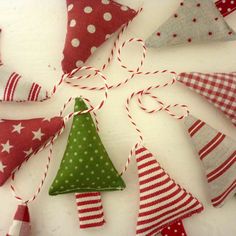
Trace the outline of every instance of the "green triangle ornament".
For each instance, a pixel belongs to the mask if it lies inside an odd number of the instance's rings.
[[[74,117],[65,152],[59,169],[53,183],[50,188],[49,195],[55,195],[68,193],[91,192],[97,192],[121,190],[125,189],[125,184],[120,175],[115,168],[106,151],[98,134],[90,113],[79,115]],[[88,109],[82,98],[76,98],[75,103],[75,112]]]

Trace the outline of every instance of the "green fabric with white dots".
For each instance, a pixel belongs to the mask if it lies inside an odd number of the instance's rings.
[[[64,156],[55,179],[49,191],[49,195],[54,195],[67,193],[86,192],[96,192],[107,191],[122,190],[125,188],[125,184],[112,163],[102,143],[92,119],[91,115],[88,113],[74,117]],[[77,98],[75,102],[75,111],[87,110],[87,106],[81,98]]]

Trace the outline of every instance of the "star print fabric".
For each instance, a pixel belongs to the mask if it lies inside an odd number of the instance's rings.
[[[146,40],[146,47],[153,47],[157,48],[175,45],[185,44],[185,43],[189,44],[198,42],[223,41],[236,40],[236,34],[230,26],[228,25],[219,11],[216,7],[213,1],[209,0],[186,0],[181,2],[179,7],[177,11]]]
[[[137,12],[131,9],[126,6],[121,5],[111,0],[67,0],[68,15],[68,19],[67,32],[65,46],[63,54],[64,54],[64,58],[62,61],[62,68],[65,73],[69,73],[70,72],[77,67],[81,66],[99,46],[105,42],[109,38],[111,34],[115,33],[121,26],[125,24],[129,21],[133,19]]]
[[[49,191],[49,195],[54,195],[67,193],[88,192],[95,192],[108,191],[121,190],[125,188],[125,184],[124,182],[116,170],[107,153],[102,143],[92,119],[91,115],[88,113],[74,117],[65,153],[56,177]],[[82,98],[77,98],[75,104],[75,111],[79,111],[88,109]]]
[[[4,119],[0,120],[0,177],[0,187],[9,178],[12,173],[18,166],[32,155],[36,151],[42,146],[51,138],[63,127],[64,123],[62,117],[56,117],[51,119],[39,118],[27,120],[6,120]]]

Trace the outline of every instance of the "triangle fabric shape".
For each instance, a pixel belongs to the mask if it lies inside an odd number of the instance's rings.
[[[182,73],[178,76],[178,80],[185,85],[205,98],[217,108],[221,110],[232,122],[236,126],[236,72],[228,73],[216,73],[208,74],[192,72],[193,73]]]
[[[201,203],[183,188],[175,183],[175,181],[164,171],[151,153],[144,147],[140,146],[136,151],[136,159],[138,172],[140,192],[140,202],[137,226],[136,235],[141,236],[154,236],[170,225],[175,223],[202,211],[203,207]]]
[[[225,17],[230,14],[234,12],[236,9],[236,1],[228,0],[219,0],[216,2],[215,3],[218,9],[224,17]]]
[[[19,205],[15,214],[12,225],[10,228],[9,233],[5,236],[30,236],[31,234],[31,228],[30,219],[29,210],[27,205]]]
[[[192,116],[188,116],[185,121],[189,134],[192,139],[196,149],[202,162],[204,166],[209,187],[212,205],[215,207],[219,207],[223,205],[227,200],[233,197],[236,193],[236,142],[229,137],[222,133],[214,129],[208,125],[204,122]]]
[[[11,176],[12,172],[35,152],[38,150],[59,131],[64,126],[63,118],[59,117],[55,117],[50,119],[46,118],[41,118],[26,120],[6,120],[4,119],[0,120],[0,131],[1,129],[0,138],[0,186],[4,184],[7,179]]]
[[[103,226],[105,224],[103,208],[102,204],[101,193],[97,192],[90,192],[88,193],[79,193],[75,194],[77,207],[79,219],[80,227],[82,229],[92,228],[99,227]]]
[[[99,47],[114,33],[122,26],[127,23],[131,20],[136,16],[137,12],[133,10],[126,6],[121,5],[114,1],[110,0],[67,0],[68,15],[67,32],[64,50],[64,57],[62,61],[62,68],[65,73],[69,73],[70,72],[77,67],[80,67],[90,56]]]
[[[26,101],[38,101],[42,100],[46,98],[47,91],[42,88],[39,84],[30,82],[25,80],[22,76],[15,72],[11,70],[6,66],[4,65],[0,65],[0,78],[1,76],[0,85],[0,101],[9,102],[13,101],[17,102]]]
[[[49,191],[49,195],[54,195],[68,193],[91,192],[98,192],[107,191],[122,190],[125,188],[125,184],[112,163],[98,134],[91,115],[87,113],[74,117],[66,149],[59,169],[56,177]],[[82,98],[76,98],[74,112],[88,109]]]
[[[175,45],[185,44],[189,44],[201,42],[220,41],[227,41],[236,39],[236,34],[230,26],[226,22],[212,0],[186,0],[181,2],[179,7],[175,13],[163,24],[146,40],[146,47],[153,47],[157,48]]]
[[[181,221],[179,221],[172,224],[166,228],[161,231],[161,235],[164,236],[187,236],[186,232],[184,228],[183,222]]]

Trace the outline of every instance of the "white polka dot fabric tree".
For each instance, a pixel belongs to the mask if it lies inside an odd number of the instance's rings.
[[[67,32],[64,51],[64,58],[62,61],[62,68],[65,73],[69,73],[74,69],[84,64],[91,54],[102,44],[114,33],[122,26],[127,23],[134,18],[137,12],[133,10],[126,6],[121,5],[111,0],[67,0],[68,16]]]

